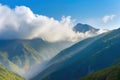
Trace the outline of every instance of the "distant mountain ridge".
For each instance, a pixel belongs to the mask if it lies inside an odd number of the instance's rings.
[[[28,70],[26,69],[31,69],[29,68],[38,64],[40,64],[45,61],[49,59],[58,53],[58,51],[63,49],[72,43],[69,44],[69,42],[65,43],[66,42],[58,43],[50,43],[46,41],[41,40],[43,39],[39,39],[35,38],[37,39],[27,40],[22,40],[18,39],[10,40],[0,40],[0,63],[7,67],[9,69],[17,73],[24,74],[22,73],[26,73],[24,72]],[[59,47],[62,46],[64,47]]]
[[[21,74],[22,76],[25,72],[26,71],[32,68],[32,67],[38,65],[36,64],[41,64],[46,61],[48,60],[58,53],[58,51],[62,50],[62,48],[64,49],[64,48],[68,46],[69,43],[70,46],[71,42],[70,45],[69,42],[55,43],[50,43],[41,39],[36,38],[36,39],[29,40],[25,39],[27,40],[22,39],[20,40],[21,39],[5,40],[1,39],[0,42],[0,63],[7,67],[8,69],[13,70],[11,71]],[[60,46],[64,46],[62,47]]]

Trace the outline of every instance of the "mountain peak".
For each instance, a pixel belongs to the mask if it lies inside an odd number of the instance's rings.
[[[99,30],[100,29],[97,29],[87,24],[77,23],[79,24],[75,25],[74,30],[77,32],[84,32],[84,33],[88,31],[90,31],[95,32]]]

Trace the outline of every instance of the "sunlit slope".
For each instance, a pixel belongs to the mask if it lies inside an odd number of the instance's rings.
[[[1,65],[0,66],[0,80],[25,80],[25,79],[18,75],[12,72],[7,70],[6,68]]]

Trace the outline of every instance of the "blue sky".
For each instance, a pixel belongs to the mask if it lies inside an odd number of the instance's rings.
[[[34,13],[48,16],[49,17],[54,17],[54,18],[59,20],[62,16],[70,16],[73,18],[71,19],[76,19],[77,22],[85,23],[89,24],[98,28],[107,28],[111,29],[115,28],[120,27],[119,21],[120,19],[120,0],[0,0],[0,3],[4,5],[8,5],[9,7],[14,8],[15,6],[19,6],[23,5],[29,7]],[[102,21],[105,16],[108,16],[108,21],[106,22]],[[110,18],[110,16],[111,16],[114,15],[114,17]]]

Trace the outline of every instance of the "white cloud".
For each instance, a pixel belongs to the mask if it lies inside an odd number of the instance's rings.
[[[117,16],[115,15],[107,15],[103,17],[102,20],[105,24],[106,23],[112,20]]]
[[[61,17],[63,18],[59,21],[54,19],[55,18],[50,18],[46,16],[35,14],[30,10],[30,8],[23,6],[17,6],[13,9],[12,9],[5,5],[0,5],[0,39],[27,39],[38,38],[42,38],[42,39],[50,42],[65,41],[76,41],[76,40],[81,38],[82,39],[93,35],[86,33],[79,33],[74,32],[72,28],[73,26],[73,21],[72,21],[70,16],[66,17]]]
[[[100,34],[105,33],[110,31],[106,29],[100,29],[97,33],[98,34]]]

